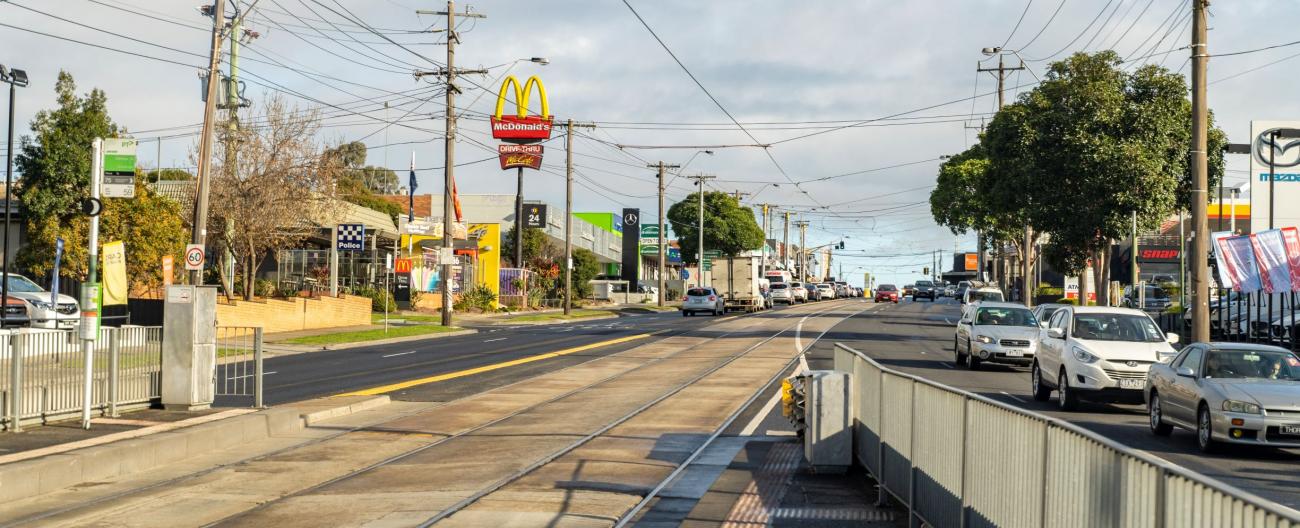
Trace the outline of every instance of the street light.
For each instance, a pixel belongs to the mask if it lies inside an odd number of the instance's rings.
[[[9,68],[0,64],[0,82],[8,83],[10,87],[6,160],[4,229],[2,250],[3,259],[0,283],[0,314],[7,308],[8,294],[8,272],[10,229],[13,193],[12,188],[13,158],[13,142],[14,132],[16,87],[27,87],[29,83],[28,76],[24,70]],[[4,326],[6,321],[4,315],[0,315],[0,328]]]
[[[1268,132],[1270,138],[1269,145],[1269,229],[1274,229],[1274,197],[1275,175],[1274,157],[1278,147],[1277,142],[1280,139],[1295,139],[1300,138],[1300,129],[1290,128],[1277,128]]]

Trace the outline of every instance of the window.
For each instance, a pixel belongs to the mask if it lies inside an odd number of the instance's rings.
[[[1150,318],[1144,315],[1137,315],[1117,313],[1082,313],[1074,315],[1073,336],[1079,339],[1107,341],[1136,342],[1161,342],[1165,340],[1165,336]]]
[[[1175,365],[1175,369],[1184,367],[1188,367],[1192,369],[1194,373],[1199,371],[1199,369],[1204,351],[1203,347],[1193,346],[1183,355]]]
[[[1023,326],[1034,327],[1038,325],[1032,313],[1028,309],[1020,308],[985,307],[979,309],[976,318],[976,324],[980,325],[1003,326]]]
[[[1288,351],[1277,349],[1273,350],[1259,349],[1228,349],[1224,350],[1212,350],[1206,355],[1203,375],[1207,378],[1220,378],[1290,380],[1295,381],[1300,380],[1300,359]]]
[[[712,295],[712,291],[710,289],[702,288],[695,288],[688,290],[687,295],[690,296],[697,296],[695,297]]]
[[[880,291],[888,292],[892,291],[896,291],[896,287],[891,284],[883,284],[876,288]]]
[[[1066,329],[1067,311],[1063,310],[1057,310],[1052,317],[1049,324],[1049,328],[1057,328],[1064,331]]]
[[[8,277],[8,291],[20,293],[43,293],[45,290],[25,277],[11,274]]]
[[[770,289],[775,290],[782,290],[787,289],[788,285],[784,283],[774,283],[770,285]]]

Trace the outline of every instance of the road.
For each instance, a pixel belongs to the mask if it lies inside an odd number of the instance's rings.
[[[1057,411],[1055,396],[1047,402],[1033,402],[1030,393],[1029,369],[984,364],[975,372],[954,366],[952,345],[956,321],[960,312],[959,304],[948,298],[934,303],[905,301],[879,311],[872,317],[855,317],[836,326],[811,352],[810,366],[815,369],[831,369],[831,349],[833,342],[842,342],[893,368],[976,393],[1012,405],[1066,420],[1153,455],[1294,509],[1300,509],[1300,450],[1254,450],[1247,448],[1232,448],[1221,454],[1207,455],[1198,452],[1192,432],[1177,430],[1170,438],[1158,438],[1150,433],[1144,406],[1088,404],[1079,412]]]

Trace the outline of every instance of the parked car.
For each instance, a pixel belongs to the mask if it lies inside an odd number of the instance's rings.
[[[1032,312],[1023,305],[999,302],[980,302],[967,307],[958,321],[954,341],[955,363],[960,366],[966,366],[971,370],[978,370],[982,362],[1029,365],[1037,352],[1040,328]]]
[[[792,295],[796,302],[807,302],[809,299],[809,293],[803,282],[791,282],[789,284],[792,291]]]
[[[821,300],[831,300],[837,298],[837,292],[832,284],[824,283],[816,285],[819,294],[818,297]]]
[[[972,283],[969,281],[959,281],[955,287],[953,297],[964,303],[965,293],[972,287]]]
[[[1040,339],[1040,349],[1031,368],[1031,390],[1035,400],[1046,401],[1054,390],[1058,393],[1058,405],[1063,410],[1076,410],[1081,400],[1129,403],[1139,403],[1143,401],[1147,372],[1152,365],[1172,359],[1176,353],[1171,345],[1178,342],[1178,334],[1163,334],[1152,318],[1144,312],[1126,308],[1066,306],[1057,310],[1052,316]]]
[[[947,297],[952,298],[956,297],[956,292],[957,288],[956,285],[950,285],[952,284],[944,286],[943,291],[943,296]]]
[[[52,294],[24,276],[10,273],[8,277],[8,293],[12,297],[26,303],[26,315],[32,327],[55,329],[69,329],[77,327],[79,323],[79,305],[73,297],[59,294],[52,300]],[[10,308],[6,302],[6,319]]]
[[[770,283],[768,294],[773,304],[778,303],[783,303],[788,305],[796,303],[793,295],[793,291],[787,283]]]
[[[1047,322],[1056,311],[1069,305],[1052,303],[1046,303],[1036,306],[1033,310],[1036,319],[1041,326],[1045,327]]]
[[[1172,305],[1172,300],[1168,294],[1163,288],[1153,285],[1148,285],[1140,289],[1131,285],[1124,287],[1121,305],[1125,307],[1139,309],[1152,313],[1162,313]]]
[[[1005,298],[1001,290],[990,287],[982,287],[978,288],[968,288],[962,300],[962,304],[968,304],[980,302],[1004,302]]]
[[[918,300],[923,297],[933,302],[936,300],[936,289],[937,287],[933,281],[925,280],[915,282],[915,288],[913,292],[913,299]]]
[[[893,284],[882,284],[877,287],[874,298],[875,302],[887,302],[898,303],[900,298],[898,289]]]
[[[1264,345],[1213,342],[1189,344],[1171,363],[1152,365],[1145,392],[1150,428],[1155,435],[1167,437],[1175,426],[1195,432],[1198,445],[1202,451],[1211,452],[1222,443],[1247,444],[1268,447],[1300,447],[1300,365],[1300,357],[1286,349]]]
[[[688,290],[681,308],[683,316],[693,315],[696,313],[709,313],[715,316],[725,314],[725,302],[721,294],[715,289],[711,287],[696,287]]]

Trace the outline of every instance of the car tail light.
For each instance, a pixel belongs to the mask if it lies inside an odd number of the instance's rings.
[[[712,295],[710,295],[708,299],[710,301],[716,301],[716,297]]]

